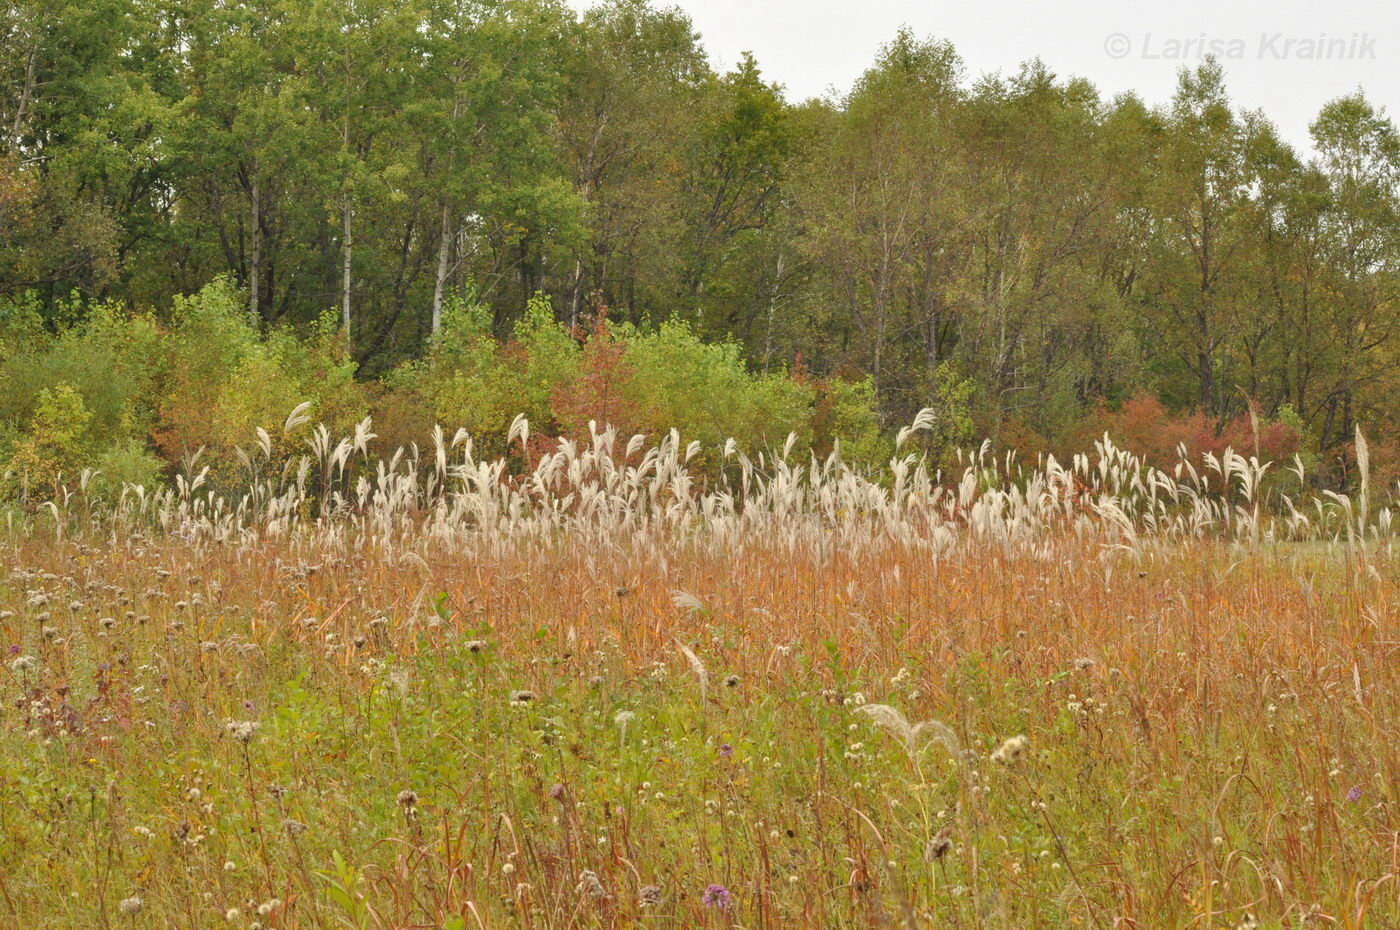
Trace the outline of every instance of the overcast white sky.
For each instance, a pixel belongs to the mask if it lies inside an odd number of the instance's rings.
[[[971,76],[994,71],[1012,73],[1020,62],[1039,56],[1058,75],[1088,77],[1107,95],[1134,89],[1151,104],[1169,99],[1182,64],[1194,65],[1216,42],[1234,100],[1243,107],[1263,109],[1293,144],[1308,148],[1307,126],[1324,102],[1360,87],[1394,119],[1400,116],[1400,3],[1350,0],[1249,2],[1186,0],[1145,4],[1099,0],[963,0],[654,0],[659,5],[678,5],[691,16],[715,65],[730,67],[744,50],[752,51],[769,79],[785,84],[792,99],[845,91],[901,25],[954,42]],[[591,0],[568,0],[576,9],[591,7]]]

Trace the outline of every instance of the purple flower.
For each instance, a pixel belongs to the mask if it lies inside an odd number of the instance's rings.
[[[725,760],[729,760],[732,759],[733,753],[733,749],[731,745],[726,743],[720,746],[718,752],[720,757]]]
[[[564,797],[565,791],[564,785],[556,783],[549,790],[550,797],[557,801],[561,801]]]
[[[1363,793],[1360,786],[1354,786],[1349,789],[1346,796],[1347,800],[1354,803],[1360,800]]]
[[[731,896],[729,890],[720,884],[709,884],[702,895],[702,905],[709,907],[714,907],[722,911],[727,911],[730,905]]]

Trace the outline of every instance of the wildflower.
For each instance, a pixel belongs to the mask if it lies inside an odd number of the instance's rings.
[[[291,835],[295,836],[306,832],[307,828],[305,824],[290,818],[283,819],[283,828]]]
[[[141,897],[134,895],[133,896],[123,899],[118,903],[118,910],[120,914],[129,916],[139,914],[143,907],[143,901]]]
[[[279,899],[273,898],[259,905],[257,911],[260,916],[266,916],[274,912],[282,905]]]
[[[35,669],[37,665],[37,660],[33,656],[25,655],[21,655],[10,663],[11,669],[17,672],[26,672]]]
[[[552,785],[549,791],[549,794],[552,799],[562,802],[565,794],[565,788],[563,784],[555,783],[557,784]]]
[[[465,648],[472,653],[478,653],[485,649],[487,645],[486,641],[478,639],[474,639],[464,643]]]
[[[1360,800],[1363,794],[1362,790],[1360,786],[1353,786],[1347,792],[1346,797],[1348,801],[1354,803]]]
[[[733,755],[733,747],[728,743],[720,745],[718,753],[721,758],[727,761],[732,759]]]
[[[1074,664],[1074,668],[1079,671],[1084,671],[1093,667],[1097,663],[1092,657],[1082,657],[1075,660]]]
[[[992,760],[998,762],[1009,765],[1019,761],[1027,748],[1028,742],[1024,735],[1017,735],[1006,740],[991,756]]]
[[[240,910],[235,907],[226,910],[224,916],[226,921],[232,923],[238,921],[240,914]]]
[[[640,908],[656,907],[660,905],[662,898],[661,889],[656,885],[648,885],[640,889],[638,903]]]
[[[510,704],[517,706],[523,706],[532,702],[536,699],[535,692],[528,690],[516,690],[511,692],[510,697]]]
[[[406,789],[399,792],[397,796],[397,801],[399,805],[410,809],[416,807],[418,801],[418,797],[414,791]]]
[[[735,688],[740,684],[740,680],[739,676],[735,674],[731,674],[724,679],[725,686],[729,688]]]
[[[713,907],[721,911],[728,911],[731,901],[731,895],[728,889],[721,885],[712,883],[706,887],[701,900],[702,906]]]

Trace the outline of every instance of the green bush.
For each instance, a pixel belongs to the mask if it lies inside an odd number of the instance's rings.
[[[62,384],[39,390],[33,416],[26,434],[19,438],[5,469],[7,490],[24,498],[49,497],[61,486],[77,487],[80,472],[87,460],[87,430],[93,414],[85,407],[82,396],[71,384]]]
[[[355,367],[332,315],[324,315],[305,338],[281,327],[262,337],[247,314],[240,295],[224,281],[217,281],[193,297],[176,302],[167,349],[167,377],[162,394],[155,438],[166,460],[172,462],[202,447],[215,480],[231,479],[237,471],[235,447],[251,447],[260,426],[274,439],[274,458],[280,458],[301,441],[301,436],[284,437],[281,429],[287,417],[300,403],[311,402],[307,414],[313,422],[324,422],[335,436],[348,434],[369,409],[367,389],[355,380]]]
[[[724,441],[733,437],[749,452],[782,447],[790,433],[797,433],[800,446],[806,448],[812,440],[812,410],[816,395],[811,387],[785,375],[756,375],[748,372],[736,343],[705,343],[682,322],[667,322],[653,332],[628,331],[624,335],[626,350],[624,357],[632,372],[623,392],[640,412],[642,430],[654,436],[676,427],[686,441],[700,441],[706,463],[714,464]]]
[[[141,486],[149,490],[159,486],[166,467],[165,463],[150,450],[146,442],[135,436],[123,436],[96,454],[92,461],[97,473],[93,489],[96,494],[112,499],[118,497],[124,485]]]

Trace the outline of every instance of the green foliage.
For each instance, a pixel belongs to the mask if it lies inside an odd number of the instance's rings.
[[[464,428],[475,437],[479,448],[503,452],[505,434],[515,416],[522,413],[538,428],[547,428],[552,421],[550,398],[558,386],[569,381],[576,371],[580,348],[563,328],[555,322],[547,299],[533,300],[515,328],[513,339],[503,345],[491,334],[491,314],[485,306],[455,298],[446,305],[441,331],[434,336],[425,359],[403,364],[385,379],[390,392],[388,403],[381,401],[380,409],[398,411],[416,407],[421,414],[409,417],[417,435],[404,433],[402,426],[386,423],[401,441],[426,441],[431,426],[441,424],[450,434]]]
[[[621,391],[638,411],[637,429],[656,437],[675,427],[686,441],[700,441],[707,461],[713,465],[725,440],[732,437],[751,452],[781,447],[790,433],[796,433],[805,447],[812,439],[810,420],[814,395],[810,388],[784,375],[752,375],[746,371],[738,346],[733,343],[704,343],[685,323],[668,321],[652,332],[633,332],[626,336],[625,359],[632,372]]]
[[[0,338],[16,346],[0,363],[0,454],[21,485],[50,487],[60,473],[74,481],[84,467],[102,472],[92,489],[115,495],[124,483],[155,485],[166,469],[197,449],[206,449],[215,478],[232,478],[238,469],[233,447],[251,445],[260,426],[274,436],[274,455],[283,456],[300,437],[283,437],[281,426],[293,408],[310,400],[309,415],[341,435],[368,413],[368,391],[355,379],[356,369],[333,318],[324,318],[300,336],[284,326],[262,336],[249,318],[240,293],[222,278],[194,295],[177,299],[166,323],[111,303],[73,303],[71,315],[78,321],[50,335],[26,304],[8,304],[0,314]]]
[[[1213,59],[1183,70],[1171,101],[1154,109],[1130,94],[1109,100],[1085,80],[1059,78],[1038,61],[982,78],[968,72],[953,45],[900,30],[846,93],[794,104],[748,54],[726,73],[713,67],[688,16],[652,0],[610,0],[578,15],[556,0],[259,0],[165,6],[128,0],[24,0],[3,16],[0,97],[0,444],[26,430],[39,390],[72,383],[94,416],[93,432],[148,431],[168,461],[209,441],[221,450],[299,392],[340,423],[375,399],[386,441],[424,437],[435,421],[494,437],[521,411],[545,431],[579,433],[594,412],[654,432],[665,415],[706,441],[724,429],[761,446],[804,418],[799,387],[734,381],[732,358],[703,359],[660,325],[683,320],[701,341],[738,346],[743,368],[805,370],[818,381],[871,379],[881,422],[907,422],[927,403],[949,407],[938,374],[949,363],[975,382],[972,422],[1005,446],[1045,452],[1081,435],[1098,410],[1149,392],[1175,416],[1199,412],[1218,433],[1247,409],[1293,407],[1327,481],[1345,484],[1355,426],[1390,435],[1400,423],[1400,132],[1360,90],[1326,103],[1310,127],[1316,158],[1305,158],[1260,114],[1236,106]],[[541,319],[583,330],[602,313],[614,322],[621,351],[601,343],[591,352]],[[332,306],[344,333],[298,354],[277,332],[317,333]],[[471,293],[477,319],[441,332],[455,294]],[[734,391],[734,409],[693,411],[675,399]],[[352,362],[359,378],[387,383],[353,390],[341,369]],[[964,423],[950,423],[942,447],[965,441]],[[651,368],[668,351],[685,374]],[[624,323],[671,347],[636,343]],[[823,449],[821,426],[797,431]]]
[[[947,465],[953,452],[973,442],[976,434],[973,413],[974,382],[960,375],[951,363],[944,363],[935,372],[932,403],[928,406],[934,411],[935,418],[924,440],[932,453],[932,460],[935,464]]]
[[[825,385],[824,393],[830,406],[830,423],[826,430],[834,445],[838,445],[842,459],[850,463],[879,466],[887,462],[893,453],[893,439],[882,427],[879,419],[877,398],[873,379],[867,377],[859,380],[833,379]]]
[[[813,389],[785,375],[749,373],[736,343],[704,343],[685,323],[668,322],[653,330],[600,324],[582,346],[555,318],[547,300],[533,300],[508,341],[500,342],[491,335],[488,311],[478,304],[451,303],[425,360],[402,365],[386,381],[390,393],[378,405],[386,413],[415,407],[432,412],[433,420],[450,432],[463,427],[475,436],[478,447],[502,452],[504,435],[516,414],[525,414],[537,436],[560,432],[583,438],[589,421],[614,426],[627,435],[637,431],[657,437],[675,427],[686,441],[698,441],[705,447],[702,463],[716,466],[723,441],[733,437],[751,452],[782,445],[791,431],[806,445],[812,438]],[[850,396],[841,408],[852,430],[870,431],[874,411],[859,411],[860,399]]]
[[[52,389],[44,388],[39,391],[27,433],[15,443],[15,449],[5,467],[7,485],[11,491],[22,495],[48,497],[60,484],[76,488],[88,448],[87,431],[93,415],[85,406],[81,394],[70,384],[61,384]]]

